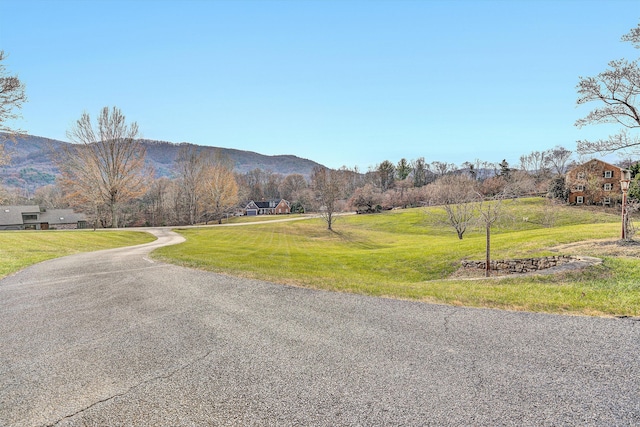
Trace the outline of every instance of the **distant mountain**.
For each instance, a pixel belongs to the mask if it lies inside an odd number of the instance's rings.
[[[52,153],[60,151],[62,146],[69,143],[37,136],[25,135],[16,138],[14,142],[10,141],[5,143],[5,149],[11,154],[11,164],[0,167],[0,184],[6,187],[19,188],[31,192],[41,186],[55,182],[59,172],[52,160]],[[306,176],[310,176],[314,167],[319,165],[318,163],[291,155],[284,155],[268,156],[253,152],[226,148],[200,146],[205,150],[213,151],[218,150],[233,161],[235,171],[239,173],[245,173],[256,168],[284,175],[296,173]],[[146,149],[146,162],[155,169],[157,177],[163,176],[171,177],[173,173],[173,165],[180,148],[188,143],[177,144],[163,141],[141,140]]]

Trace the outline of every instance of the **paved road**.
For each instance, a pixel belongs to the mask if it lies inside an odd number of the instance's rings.
[[[640,322],[626,319],[604,319],[505,312],[425,304],[309,290],[223,276],[149,261],[146,254],[157,245],[175,242],[176,234],[158,229],[159,240],[148,245],[73,256],[42,263],[0,281],[0,426],[166,425],[171,426],[262,426],[573,425],[640,425]]]

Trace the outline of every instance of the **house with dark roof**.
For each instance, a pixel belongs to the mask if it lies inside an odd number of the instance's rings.
[[[246,206],[244,210],[245,215],[249,216],[264,215],[269,215],[288,214],[291,212],[291,208],[289,202],[283,199],[278,200],[264,201],[257,202],[252,200]]]
[[[24,205],[22,206],[0,206],[0,230],[38,230],[61,229],[78,229],[87,227],[87,220],[84,214],[75,212],[71,209],[42,209],[37,205]]]

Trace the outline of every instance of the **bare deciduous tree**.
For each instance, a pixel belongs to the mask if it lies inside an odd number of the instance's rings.
[[[569,150],[561,146],[557,146],[551,149],[550,149],[545,152],[545,156],[550,166],[557,176],[563,176],[565,175],[570,164],[571,157],[573,153]]]
[[[431,200],[435,203],[442,205],[447,215],[447,223],[455,229],[459,239],[463,239],[463,236],[468,227],[472,225],[476,207],[477,192],[476,189],[476,181],[467,175],[446,175],[429,185],[429,191]]]
[[[348,203],[358,213],[372,213],[378,211],[377,207],[382,203],[382,194],[378,188],[370,184],[365,184],[365,187],[357,188],[354,192]]]
[[[601,104],[585,117],[576,121],[575,126],[582,127],[589,124],[612,123],[622,126],[621,132],[608,138],[595,141],[581,140],[577,142],[578,152],[582,154],[605,153],[628,149],[637,150],[640,146],[640,137],[628,134],[628,129],[640,129],[640,107],[637,103],[637,97],[640,93],[640,65],[637,59],[630,62],[624,59],[609,62],[609,68],[595,77],[580,77],[577,89],[579,96],[577,100],[578,105],[594,102]],[[640,25],[622,37],[623,41],[631,42],[636,48],[640,48]]]
[[[215,220],[221,223],[224,215],[227,212],[238,203],[238,186],[231,168],[219,163],[215,163],[207,167],[203,176],[203,195],[202,199],[204,212]]]
[[[179,150],[174,167],[179,180],[179,184],[183,192],[182,196],[187,213],[188,223],[192,225],[196,223],[199,219],[200,199],[202,196],[202,186],[206,169],[211,164],[207,154],[203,149],[191,144],[185,144]]]
[[[8,75],[6,68],[3,62],[6,58],[5,52],[0,49],[0,131],[12,134],[21,132],[20,130],[9,127],[5,122],[21,117],[18,111],[27,100],[24,83],[20,81],[17,75]],[[4,148],[4,137],[0,137],[0,165],[6,164],[10,159]]]
[[[526,172],[531,174],[538,179],[539,179],[547,175],[548,166],[549,166],[548,151],[534,151],[526,155],[522,155],[520,158],[521,169]]]
[[[127,125],[125,117],[119,109],[104,107],[97,118],[97,127],[94,126],[88,113],[84,113],[67,134],[72,143],[64,147],[58,162],[63,176],[63,185],[71,197],[93,207],[94,213],[98,212],[100,205],[104,205],[109,212],[112,227],[118,228],[118,205],[140,195],[144,194],[147,183],[153,173],[144,166],[145,149],[137,138],[138,130],[137,122]]]
[[[339,202],[343,195],[343,175],[338,171],[316,166],[313,170],[311,178],[313,189],[315,193],[316,200],[320,214],[327,224],[328,230],[332,230],[332,227],[335,220],[335,215],[340,209]]]
[[[294,197],[309,186],[304,176],[300,174],[290,174],[285,177],[279,187],[279,192],[281,197],[289,201],[294,201]]]
[[[167,225],[171,222],[167,213],[172,210],[168,206],[170,198],[168,196],[172,183],[167,177],[161,177],[153,181],[143,199],[147,207],[147,221],[150,226]]]
[[[59,185],[49,184],[36,189],[33,196],[33,202],[44,208],[50,209],[69,208],[68,202],[65,199],[62,189]]]
[[[456,167],[455,164],[451,163],[437,161],[433,161],[431,164],[431,170],[439,177],[441,177],[450,173],[454,171]]]

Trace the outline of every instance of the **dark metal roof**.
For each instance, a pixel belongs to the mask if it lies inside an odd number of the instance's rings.
[[[0,226],[5,226],[41,223],[49,223],[50,225],[63,224],[72,224],[81,221],[86,221],[86,216],[81,213],[76,213],[71,209],[52,209],[41,212],[38,205],[28,205],[24,206],[0,206]],[[35,214],[39,216],[36,220],[32,219],[26,220],[23,217],[24,214]]]
[[[0,206],[0,225],[21,225],[24,223],[22,215],[25,214],[39,214],[40,210],[39,206],[35,205],[29,205],[27,206]]]
[[[74,224],[80,221],[86,221],[86,216],[81,213],[76,213],[71,209],[51,209],[42,213],[40,217],[40,222],[46,222],[51,225],[62,224]]]

